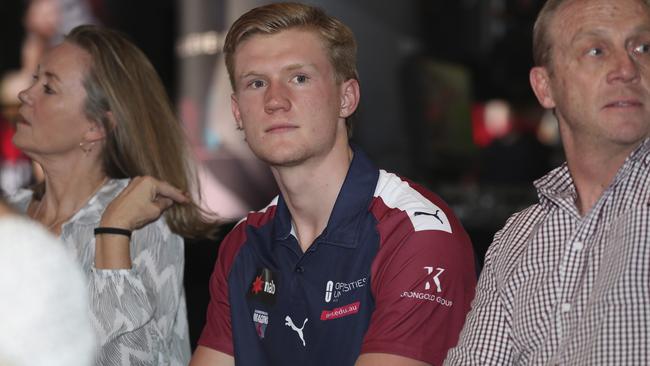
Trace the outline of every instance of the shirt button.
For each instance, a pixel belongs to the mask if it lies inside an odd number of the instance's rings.
[[[304,273],[304,267],[300,266],[299,266],[295,268],[295,272],[299,273],[301,273],[299,274]]]
[[[569,312],[571,308],[571,304],[569,303],[563,303],[561,306],[561,311],[564,313]]]
[[[577,242],[574,242],[572,248],[574,252],[577,252],[582,250],[584,246],[583,242],[579,241],[575,241]]]

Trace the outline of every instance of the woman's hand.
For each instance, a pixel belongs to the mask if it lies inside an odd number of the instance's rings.
[[[164,211],[175,203],[184,203],[190,201],[184,193],[167,183],[151,177],[137,177],[132,179],[128,186],[108,205],[100,221],[100,226],[125,229],[132,231],[142,227],[159,218]],[[131,259],[129,245],[130,241],[128,236],[111,234],[96,234],[95,267],[99,269],[126,269],[131,268]]]
[[[152,177],[145,176],[133,178],[129,184],[107,207],[100,222],[100,226],[105,227],[113,227],[131,230],[136,230],[159,218],[164,211],[175,203],[185,203],[190,200],[184,193],[166,182],[158,180]]]

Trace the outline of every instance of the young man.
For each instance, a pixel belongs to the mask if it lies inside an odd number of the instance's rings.
[[[513,216],[496,236],[487,256],[474,303],[458,346],[449,352],[448,365],[644,365],[650,364],[650,186],[650,144],[647,139],[650,127],[650,6],[644,0],[549,0],[539,14],[534,31],[534,55],[537,66],[531,70],[530,79],[534,91],[542,106],[553,109],[558,119],[567,163],[535,182],[540,198],[539,203]]]
[[[224,50],[233,88],[232,111],[254,154],[269,164],[282,194],[266,208],[247,217],[223,240],[211,282],[212,299],[208,311],[208,319],[191,365],[346,365],[421,365],[441,363],[449,347],[455,344],[474,292],[475,276],[471,244],[459,221],[437,196],[395,175],[376,169],[362,151],[348,143],[348,121],[359,103],[355,40],[349,28],[317,8],[298,4],[274,4],[254,9],[235,22],[227,35]]]

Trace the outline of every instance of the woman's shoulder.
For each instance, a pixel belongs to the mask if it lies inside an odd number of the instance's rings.
[[[105,197],[111,200],[117,196],[129,183],[131,179],[127,178],[117,179],[112,178],[107,180],[105,184],[100,188],[96,195],[98,197]]]
[[[108,179],[98,191],[91,197],[86,206],[86,208],[99,207],[103,209],[127,186],[131,179],[127,178],[125,179]]]
[[[88,224],[96,224],[99,220],[103,211],[118,194],[128,185],[129,179],[108,179],[95,194],[92,195],[84,206],[75,214],[71,220],[77,223]]]

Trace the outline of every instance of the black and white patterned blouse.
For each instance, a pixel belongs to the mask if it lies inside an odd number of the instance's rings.
[[[97,364],[102,366],[123,365],[187,365],[190,357],[190,349],[183,280],[184,253],[183,238],[172,233],[162,218],[134,232],[130,244],[132,269],[106,270],[94,268],[95,244],[93,229],[97,226],[106,207],[128,184],[128,179],[108,180],[101,189],[68,221],[62,225],[61,238],[78,260],[87,276],[91,310],[90,315],[97,335],[99,346]],[[31,190],[21,190],[10,201],[20,212],[25,212],[32,196]]]
[[[497,233],[487,255],[473,304],[457,347],[449,352],[445,365],[650,365],[650,143],[646,141],[628,157],[613,181],[590,211],[582,218],[576,206],[576,191],[566,164],[556,169],[535,183],[540,198],[539,203],[512,216],[501,231]]]

